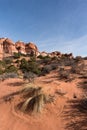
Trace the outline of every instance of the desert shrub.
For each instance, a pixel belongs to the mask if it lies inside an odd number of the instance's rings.
[[[59,76],[60,81],[61,80],[70,81],[73,79],[71,75],[70,70],[65,70],[64,68],[60,68],[58,72]]]
[[[52,65],[47,65],[41,68],[41,71],[40,75],[46,76],[44,75],[48,74],[53,70],[57,69],[57,64],[50,64]]]
[[[76,62],[82,61],[84,59],[80,56],[76,56],[75,59]]]
[[[19,61],[18,59],[14,62],[17,63],[19,64],[20,62],[20,60]]]
[[[58,68],[58,65],[56,64],[52,64],[51,66],[52,70],[54,70]]]
[[[0,70],[0,75],[4,73],[3,69],[1,67]]]
[[[3,81],[9,78],[18,78],[18,74],[13,72],[11,73],[5,73],[1,75],[0,76],[0,80]]]
[[[6,78],[18,78],[18,74],[13,72],[9,73],[5,73],[3,76]]]
[[[42,88],[37,86],[38,87],[35,87],[30,84],[25,84],[21,90],[21,93],[25,99],[28,97],[36,96],[37,95],[41,93],[42,92]]]
[[[5,77],[8,78],[18,78],[18,74],[16,72],[12,72],[10,73],[5,73]]]
[[[24,81],[25,80],[28,80],[30,82],[34,82],[34,80],[36,76],[33,72],[25,72],[23,76]]]
[[[46,95],[42,92],[42,88],[40,87],[34,87],[26,86],[28,87],[24,87],[21,91],[22,96],[23,94],[24,102],[21,104],[20,109],[24,112],[31,112],[36,113],[41,112],[45,103],[46,99]]]
[[[51,57],[50,56],[46,56],[44,57],[43,58],[43,63],[48,64],[51,62]]]
[[[22,72],[28,71],[28,60],[27,62],[25,58],[24,58],[22,59],[21,59],[20,63],[21,61],[20,65],[20,69],[22,70]]]
[[[58,57],[55,56],[51,58],[53,61],[56,60],[58,60]]]
[[[66,61],[65,59],[65,66],[72,66],[70,65],[74,64],[75,60],[74,62],[74,59],[69,59],[69,57]]]
[[[43,67],[42,66],[41,73],[40,75],[46,76],[44,75],[49,74],[52,69],[51,65],[47,65]]]
[[[74,64],[75,60],[74,59],[70,59],[70,58],[63,56],[65,57],[62,57],[59,62],[59,63],[64,66],[72,66],[70,65]]]
[[[45,95],[44,94],[40,94],[40,95],[35,96],[27,99],[24,103],[21,109],[23,112],[29,111],[34,113],[41,112],[44,105],[44,97]]]
[[[11,64],[13,61],[11,60],[14,60],[10,57],[5,58],[3,59],[3,63],[7,65]]]
[[[73,73],[80,74],[84,69],[84,64],[79,65],[77,64],[73,64],[71,68],[71,72]]]
[[[29,61],[29,67],[28,65],[29,71],[30,71],[36,74],[39,74],[40,72],[40,71],[39,67],[37,63],[33,61]]]
[[[62,71],[58,74],[60,75],[60,79],[69,79],[69,73],[66,71]]]
[[[29,61],[34,62],[36,62],[36,56],[31,56]]]
[[[41,59],[45,58],[41,55],[40,54],[37,58]]]
[[[0,81],[4,81],[5,79],[3,75],[0,75]]]
[[[14,52],[14,58],[17,59],[21,57],[21,53],[18,53]]]
[[[0,60],[0,68],[1,66],[4,67],[6,66],[6,64],[3,59],[1,62]]]
[[[7,66],[4,71],[6,74],[6,72],[9,73],[13,72],[17,72],[17,68],[13,65],[9,65],[11,66]]]
[[[42,111],[44,106],[46,103],[50,103],[54,101],[53,97],[54,99],[54,97],[50,95],[47,95],[43,92],[41,87],[35,87],[28,84],[27,86],[23,86],[25,87],[21,90],[20,95],[21,93],[24,100],[21,104],[22,105],[18,104],[18,106],[21,106],[19,108],[22,112],[27,113],[28,112],[33,113],[37,113]]]
[[[49,55],[45,56],[40,55],[36,58],[45,59],[43,60],[47,59],[50,59],[50,56]]]
[[[40,74],[40,70],[39,66],[36,62],[35,59],[31,59],[28,61],[24,60],[26,59],[24,57],[21,61],[20,68],[24,74],[26,72],[31,72],[36,74],[39,75]]]
[[[3,74],[3,66],[1,60],[0,63],[0,74]]]

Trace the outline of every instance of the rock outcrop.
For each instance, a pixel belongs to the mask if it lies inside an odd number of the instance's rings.
[[[26,44],[25,43],[25,48],[26,54],[32,55],[36,55],[37,57],[38,53],[38,49],[36,45],[34,43],[30,42]]]
[[[49,53],[48,53],[44,51],[39,54],[44,57],[45,57],[49,55]]]
[[[29,43],[25,43],[21,41],[18,41],[15,43],[11,40],[7,38],[0,38],[0,59],[3,59],[1,58],[11,56],[15,53],[14,52],[18,53],[19,52],[26,55],[26,54],[31,55],[33,55],[38,56],[39,54],[38,48],[37,47],[34,43],[30,42]]]
[[[6,39],[4,38],[0,38],[0,59],[4,58],[3,57],[3,41]]]
[[[4,53],[11,54],[11,56],[14,52],[18,52],[17,51],[15,47],[15,43],[11,40],[7,38],[7,40],[6,38],[3,42],[3,49]]]
[[[25,43],[21,41],[17,41],[15,44],[15,46],[18,52],[23,53],[21,54],[26,54],[25,47]]]
[[[66,54],[68,53],[62,54],[63,57],[66,57],[71,59],[74,58],[72,53]]]
[[[4,57],[13,56],[15,51],[15,53],[19,53],[17,52],[27,55],[33,56],[33,55],[37,57],[37,56],[42,55],[43,57],[47,56],[52,57],[58,57],[59,58],[64,57],[71,58],[69,59],[73,58],[73,54],[72,53],[68,54],[67,53],[65,54],[60,53],[62,52],[55,51],[50,53],[44,52],[39,52],[37,47],[34,43],[30,42],[29,43],[25,43],[21,41],[18,41],[15,43],[11,40],[8,38],[0,38],[0,60]]]

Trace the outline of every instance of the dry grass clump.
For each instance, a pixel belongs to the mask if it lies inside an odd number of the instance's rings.
[[[45,99],[45,95],[44,94],[40,94],[29,98],[26,100],[25,101],[23,104],[21,109],[23,112],[30,111],[34,113],[37,112],[41,112],[41,111],[43,107],[45,102],[44,97]]]
[[[30,88],[30,84],[29,86],[25,86],[21,91],[22,96],[24,100],[21,105],[20,108],[22,112],[26,113],[27,112],[36,113],[41,112],[43,108],[45,103],[46,103],[48,99],[46,94],[43,93],[45,92],[43,92],[41,87],[35,87],[31,86]]]
[[[35,96],[40,94],[41,92],[42,94],[42,88],[40,87],[35,87],[30,84],[31,85],[26,85],[21,91],[22,94],[24,98]]]

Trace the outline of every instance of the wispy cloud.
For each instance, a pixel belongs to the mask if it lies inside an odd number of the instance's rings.
[[[84,36],[74,39],[70,41],[66,40],[64,42],[64,38],[62,39],[57,38],[55,39],[53,38],[42,41],[39,41],[39,46],[41,50],[49,51],[49,52],[57,50],[63,52],[64,53],[68,53],[72,52],[75,56],[78,55],[86,56],[87,54],[87,35],[84,35]]]
[[[81,37],[80,38],[74,39],[71,41],[65,42],[64,41],[63,46],[60,46],[60,50],[64,52],[73,52],[75,56],[76,55],[80,55],[85,56],[87,55],[87,35],[85,35]]]

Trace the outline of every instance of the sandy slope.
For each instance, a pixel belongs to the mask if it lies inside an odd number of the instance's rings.
[[[79,82],[79,80],[77,79],[71,82],[67,82],[67,83],[63,81],[59,81],[56,76],[56,72],[54,76],[52,72],[51,74],[36,79],[34,84],[38,86],[42,86],[44,92],[48,94],[48,93],[56,97],[53,103],[47,104],[41,113],[37,115],[31,115],[33,116],[25,115],[20,112],[15,110],[15,107],[19,101],[20,100],[16,94],[14,98],[12,101],[4,102],[4,100],[2,100],[2,97],[17,91],[18,90],[22,87],[22,85],[23,81],[20,79],[9,79],[5,81],[0,83],[0,130],[65,130],[65,125],[64,125],[66,121],[63,120],[62,115],[64,110],[67,105],[67,101],[70,99],[73,99],[73,95],[76,94],[79,99],[82,91],[78,88],[77,87],[77,82]],[[56,93],[59,89],[63,92],[67,93],[63,96],[60,96],[60,95]]]

